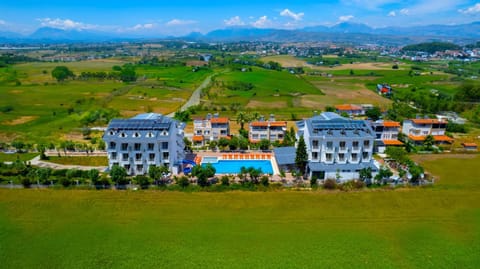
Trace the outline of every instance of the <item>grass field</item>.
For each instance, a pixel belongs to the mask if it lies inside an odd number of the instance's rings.
[[[66,156],[61,157],[55,156],[50,156],[48,162],[50,162],[65,165],[71,165],[92,166],[108,166],[108,158],[105,156],[74,156],[76,157]]]
[[[12,154],[5,153],[1,152],[3,153],[0,153],[0,162],[12,162],[18,160],[16,159],[23,161],[28,161],[40,154],[38,153],[10,153]]]
[[[437,155],[431,158],[422,158],[424,166],[439,178],[437,186],[427,188],[402,189],[393,191],[335,192],[265,192],[193,193],[148,191],[142,192],[58,190],[0,190],[0,258],[3,268],[245,268],[477,268],[480,263],[480,184],[475,174],[480,158],[479,154],[468,157]]]

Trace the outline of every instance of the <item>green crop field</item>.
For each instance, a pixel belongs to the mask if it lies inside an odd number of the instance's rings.
[[[292,191],[264,192],[192,193],[147,191],[13,190],[0,190],[0,257],[2,268],[477,268],[480,263],[480,185],[476,173],[480,155],[437,156],[429,158],[422,157],[423,165],[438,179],[435,187],[353,192],[296,192]]]
[[[5,112],[0,112],[0,141],[10,141],[17,139],[35,142],[49,142],[75,133],[79,134],[82,127],[81,119],[86,113],[103,108],[115,109],[122,116],[126,117],[145,112],[156,112],[167,114],[176,111],[190,96],[195,88],[213,71],[204,69],[193,72],[191,67],[182,66],[178,67],[163,67],[141,66],[136,69],[139,79],[136,83],[128,84],[113,80],[72,80],[60,83],[51,77],[51,72],[56,65],[65,65],[78,75],[82,72],[95,72],[99,71],[110,72],[114,65],[121,65],[126,62],[114,60],[101,60],[66,63],[33,63],[19,64],[4,68],[0,68],[0,108]]]

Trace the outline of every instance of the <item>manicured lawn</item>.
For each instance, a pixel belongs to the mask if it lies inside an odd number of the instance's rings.
[[[13,190],[0,190],[0,258],[3,268],[234,268],[477,268],[480,263],[480,205],[479,185],[475,180],[480,155],[473,158],[432,159],[424,162],[425,167],[441,179],[436,186],[428,188],[401,189],[393,191],[333,192],[257,192],[191,193],[148,191]],[[450,171],[451,167],[462,167],[463,172]]]
[[[12,162],[18,160],[16,159],[23,161],[28,161],[40,154],[38,153],[2,153],[4,152],[0,153],[0,162]]]
[[[66,165],[72,165],[93,166],[107,166],[108,164],[108,158],[105,156],[64,156],[60,157],[56,156],[50,156],[48,162],[49,162]]]

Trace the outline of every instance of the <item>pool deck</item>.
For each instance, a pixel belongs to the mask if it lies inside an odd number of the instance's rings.
[[[196,152],[197,155],[194,161],[200,164],[203,157],[216,157],[220,160],[270,160],[272,164],[273,174],[275,175],[279,175],[279,171],[277,162],[273,153],[267,153],[259,151],[251,151],[242,153],[238,152],[227,152],[205,151]]]

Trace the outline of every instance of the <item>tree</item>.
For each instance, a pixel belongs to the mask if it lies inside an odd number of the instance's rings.
[[[186,137],[183,138],[185,147],[184,150],[187,151],[191,152],[192,150],[192,142]]]
[[[365,184],[369,185],[372,183],[370,182],[373,176],[372,175],[372,171],[371,167],[366,167],[368,168],[362,168],[359,172],[359,176],[361,181],[367,183]]]
[[[269,185],[269,177],[267,175],[263,175],[260,180],[260,182],[263,186],[268,187]]]
[[[60,82],[72,77],[75,77],[74,73],[65,66],[57,66],[51,71],[52,76]]]
[[[203,187],[208,186],[208,178],[212,177],[215,175],[216,169],[210,164],[208,164],[204,166],[198,165],[193,167],[192,171],[192,175],[196,177],[197,177],[197,184]]]
[[[430,150],[429,151],[433,149],[433,145],[435,141],[433,136],[432,135],[428,135],[425,139],[423,143],[423,146],[424,144],[426,150]]]
[[[379,171],[375,178],[378,181],[382,181],[383,184],[384,180],[390,178],[393,174],[391,170],[384,166],[382,166]]]
[[[252,182],[256,184],[258,183],[258,178],[262,173],[262,172],[261,168],[257,168],[259,169],[252,167],[248,167],[250,168],[247,168],[248,173]]]
[[[237,123],[241,124],[240,125],[240,129],[244,130],[244,124],[249,121],[249,117],[248,116],[245,112],[242,111],[237,114],[236,119]]]
[[[374,106],[374,107],[365,111],[365,115],[370,119],[374,121],[378,120],[381,116],[382,114],[379,107]]]
[[[259,143],[259,148],[262,150],[268,150],[270,147],[270,141],[266,139],[261,139]]]
[[[136,81],[137,77],[136,78],[136,73],[134,67],[131,65],[127,65],[127,64],[121,69],[120,74],[120,79],[124,82],[131,82]]]
[[[228,175],[223,175],[221,178],[221,185],[225,186],[229,186],[230,184],[230,179]]]
[[[385,151],[386,154],[391,158],[402,164],[404,164],[407,160],[408,158],[407,153],[404,148],[398,147],[387,147]]]
[[[88,171],[88,177],[93,185],[96,185],[98,182],[100,177],[99,175],[99,171],[96,169],[92,169]]]
[[[146,189],[150,186],[151,182],[151,179],[149,177],[142,175],[138,175],[134,178],[136,182],[140,187],[142,189]]]
[[[218,146],[222,149],[223,149],[228,146],[229,146],[229,140],[223,137],[219,139],[218,142]]]
[[[190,183],[188,177],[184,176],[180,176],[182,177],[175,177],[176,184],[182,187],[182,188],[186,188]]]
[[[297,167],[302,174],[303,175],[305,171],[306,166],[308,162],[308,158],[306,145],[304,140],[303,136],[300,136],[296,151],[295,163]]]
[[[127,174],[127,172],[125,168],[121,166],[117,165],[114,165],[111,170],[110,173],[111,178],[114,183],[121,185],[125,185],[127,182],[127,178],[126,180]]]
[[[210,141],[209,145],[209,149],[213,151],[215,151],[217,146],[217,141],[213,140],[215,141]]]
[[[411,177],[411,181],[415,183],[418,182],[418,181],[420,177],[423,173],[424,172],[422,167],[418,165],[414,164],[413,164],[409,166],[408,172],[410,173]]]
[[[21,152],[25,147],[25,143],[21,141],[17,140],[14,140],[11,144],[16,150],[17,152]]]

